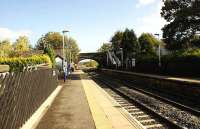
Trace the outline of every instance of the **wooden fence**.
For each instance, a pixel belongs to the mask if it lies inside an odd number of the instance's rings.
[[[55,71],[51,69],[40,69],[42,70],[28,71],[16,73],[12,73],[0,76],[0,129],[19,129],[31,116],[39,107],[41,105],[57,86],[57,75]]]

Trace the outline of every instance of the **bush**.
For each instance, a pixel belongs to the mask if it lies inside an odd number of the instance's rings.
[[[46,47],[44,50],[44,54],[47,54],[49,56],[52,63],[52,67],[55,68],[55,54],[54,50],[50,47]]]
[[[22,57],[6,58],[0,58],[0,64],[2,64],[9,65],[10,69],[10,72],[16,72],[23,71],[24,67],[26,67],[32,65],[42,64],[44,63],[49,65],[49,67],[52,67],[52,64],[50,59],[49,56],[45,55],[34,55],[30,57]]]
[[[192,49],[188,50],[181,50],[174,52],[173,52],[168,55],[162,56],[161,61],[161,67],[158,67],[158,56],[156,55],[147,55],[141,54],[137,56],[136,61],[136,67],[134,70],[139,72],[152,73],[157,73],[174,75],[189,76],[199,76],[200,72],[200,67],[199,69],[200,63],[200,49]]]
[[[158,61],[158,56],[154,54],[141,54],[137,56],[136,59],[136,65],[135,70],[139,72],[148,72],[152,73],[153,72],[157,72],[158,70],[158,63],[159,59]]]
[[[182,75],[198,75],[200,72],[199,68],[200,64],[200,49],[191,49],[189,50],[180,50],[170,54],[162,57],[163,71],[167,73],[177,74]]]

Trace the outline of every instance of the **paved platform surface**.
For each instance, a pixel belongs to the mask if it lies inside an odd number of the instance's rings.
[[[130,117],[118,103],[106,92],[98,85],[92,80],[88,79],[87,80],[87,75],[86,78],[81,80],[85,91],[92,115],[97,129],[136,129],[138,126]]]
[[[71,76],[71,80],[70,80],[64,84],[63,88],[56,98],[55,99],[52,105],[42,119],[36,129],[96,129],[90,110],[84,91],[82,84],[80,80],[80,75],[78,74],[74,74]]]
[[[109,69],[103,69],[101,70],[106,70],[111,71],[125,73],[132,74],[142,76],[150,77],[162,79],[172,80],[185,82],[194,83],[200,84],[200,78],[194,78],[180,77],[167,76],[161,75],[152,74],[144,73],[132,72],[119,70]]]
[[[50,108],[42,119],[36,129],[135,129],[135,128],[129,119],[119,110],[117,105],[112,102],[111,97],[109,100],[109,95],[104,91],[93,81],[84,73],[81,71],[75,71],[71,76],[71,80],[65,83],[65,85],[59,95],[58,95]]]

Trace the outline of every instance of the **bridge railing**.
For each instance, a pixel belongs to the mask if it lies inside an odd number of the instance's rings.
[[[57,86],[57,76],[56,71],[55,71],[51,69],[40,69],[42,70],[28,71],[16,73],[12,73],[0,76],[0,129],[17,129],[21,127],[31,116],[39,107],[41,105]]]

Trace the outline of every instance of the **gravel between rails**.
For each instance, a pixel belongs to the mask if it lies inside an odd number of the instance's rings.
[[[175,121],[183,127],[185,127],[191,129],[199,129],[200,127],[200,121],[199,117],[197,117],[179,109],[168,104],[164,103],[160,101],[145,95],[137,92],[138,91],[131,90],[126,87],[119,87],[121,88],[117,88],[124,93],[126,93],[127,96],[131,97],[131,98],[136,100],[139,101],[152,109],[157,112],[160,113],[166,117],[168,117],[172,120]]]
[[[105,78],[105,76],[98,75],[99,78],[109,80],[109,82],[116,86],[113,88],[115,88],[119,90],[125,94],[129,97],[144,104],[150,108],[166,117],[167,117],[172,120],[176,122],[183,127],[190,129],[199,129],[200,127],[200,118],[187,112],[173,106],[165,103],[161,101],[149,96],[139,92],[132,89],[130,89],[124,85],[120,84],[117,80],[115,80],[112,78]]]

